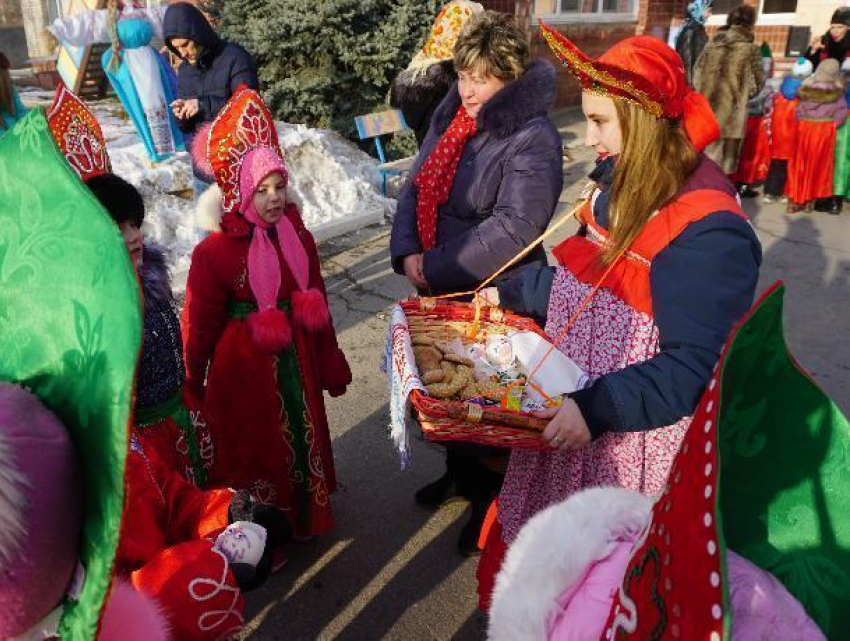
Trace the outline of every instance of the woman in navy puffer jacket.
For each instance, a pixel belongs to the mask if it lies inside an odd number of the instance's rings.
[[[172,52],[185,62],[178,68],[178,99],[171,105],[180,128],[186,136],[186,147],[191,148],[191,138],[203,124],[212,121],[234,92],[243,84],[254,89],[259,89],[256,67],[249,53],[242,46],[222,40],[215,32],[202,13],[193,5],[181,2],[168,7],[164,17],[163,32],[165,43]],[[204,175],[192,163],[195,177],[208,184],[212,182],[212,177]]]

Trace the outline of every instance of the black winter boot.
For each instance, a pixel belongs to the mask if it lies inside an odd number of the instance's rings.
[[[469,519],[463,527],[458,540],[458,550],[461,555],[469,557],[479,555],[481,551],[478,546],[478,541],[483,523],[490,505],[491,501],[475,501],[471,503],[471,513]]]
[[[458,473],[456,456],[449,451],[446,456],[446,471],[442,477],[418,490],[415,494],[415,500],[420,505],[434,509],[439,507],[447,502],[460,498],[458,486]]]
[[[464,494],[471,501],[471,513],[469,519],[462,529],[458,541],[458,551],[465,556],[473,556],[481,553],[477,545],[481,529],[490,505],[499,492],[505,475],[492,471],[476,459],[469,459],[466,468],[466,475],[464,481]]]

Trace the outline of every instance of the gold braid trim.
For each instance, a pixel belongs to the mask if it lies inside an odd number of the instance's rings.
[[[632,103],[659,118],[663,116],[663,106],[650,98],[645,92],[635,87],[631,81],[619,80],[610,74],[595,67],[591,61],[582,59],[562,43],[548,29],[541,29],[542,33],[552,51],[579,80],[584,88],[589,92],[607,97],[616,97]],[[614,87],[629,95],[625,96],[611,92],[608,87]],[[587,86],[581,74],[589,78],[592,84]]]

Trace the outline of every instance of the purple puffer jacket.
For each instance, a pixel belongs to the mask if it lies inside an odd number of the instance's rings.
[[[799,91],[799,101],[796,111],[797,120],[827,120],[834,119],[837,127],[842,126],[847,118],[848,107],[844,90],[830,83],[815,82],[810,84],[804,84]]]
[[[438,208],[437,245],[424,254],[424,274],[433,294],[458,291],[475,287],[542,234],[551,221],[563,184],[561,137],[546,113],[555,99],[555,68],[546,61],[534,61],[522,76],[493,96],[482,108],[478,116],[478,134],[466,143],[448,201]],[[429,132],[400,197],[393,225],[390,247],[393,269],[403,274],[403,257],[421,252],[416,223],[417,190],[412,181],[461,105],[456,83],[434,114]],[[546,264],[545,251],[539,246],[522,261],[522,265],[530,263]]]

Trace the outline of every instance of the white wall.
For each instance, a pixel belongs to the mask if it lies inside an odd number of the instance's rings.
[[[813,35],[819,34],[823,34],[828,30],[831,16],[837,7],[847,4],[846,0],[798,0],[798,6],[795,18],[795,25],[806,26],[811,26]]]

